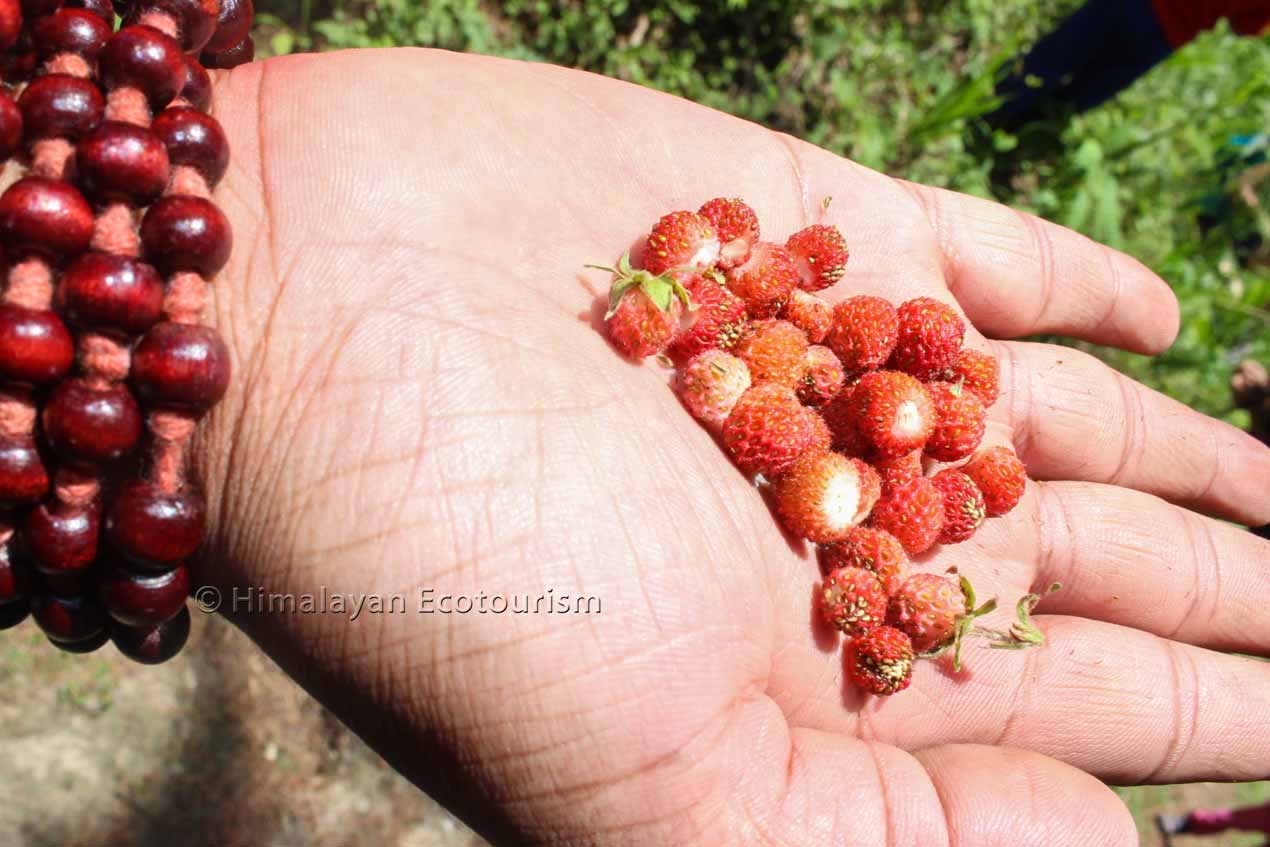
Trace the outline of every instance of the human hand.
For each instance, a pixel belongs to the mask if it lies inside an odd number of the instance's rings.
[[[406,614],[266,614],[240,607],[230,617],[393,764],[497,843],[1123,845],[1138,843],[1125,808],[1101,783],[1260,778],[1270,774],[1270,666],[1214,651],[1270,654],[1268,543],[1213,518],[1270,521],[1270,452],[1242,434],[1129,381],[1077,350],[997,339],[1051,332],[1153,353],[1173,340],[1179,316],[1170,290],[1138,263],[1052,225],[983,201],[896,181],[779,134],[655,92],[560,68],[402,49],[294,57],[246,66],[217,79],[216,106],[236,156],[217,198],[235,225],[235,256],[216,282],[214,318],[235,355],[235,384],[200,441],[212,524],[200,576],[223,590],[407,597]],[[819,570],[810,549],[786,540],[762,497],[678,403],[661,368],[624,361],[607,344],[598,320],[607,279],[581,265],[611,260],[665,212],[721,195],[746,197],[772,234],[787,234],[817,218],[823,196],[853,248],[846,278],[830,293],[955,299],[974,326],[966,341],[1000,358],[1004,396],[992,411],[991,437],[1012,442],[1036,479],[1017,509],[926,564],[957,567],[1006,606],[1033,587],[1063,581],[1037,615],[1048,646],[1021,654],[971,648],[960,676],[924,662],[902,696],[862,699],[844,680],[840,651],[813,627],[810,600]],[[422,587],[447,595],[588,595],[601,598],[601,614],[417,614]]]

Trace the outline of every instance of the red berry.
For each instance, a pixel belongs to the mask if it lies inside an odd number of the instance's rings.
[[[935,424],[935,408],[925,387],[913,377],[896,371],[875,371],[862,376],[850,398],[850,418],[861,439],[879,457],[888,458],[898,456],[924,447]]]
[[[719,431],[739,399],[751,385],[751,376],[745,363],[735,356],[721,350],[713,349],[701,353],[680,369],[677,375],[677,390],[682,401],[690,413],[712,431]]]
[[[705,217],[689,211],[676,211],[663,216],[654,227],[648,237],[644,261],[645,270],[656,275],[673,269],[696,268],[709,268],[718,260],[720,249],[719,239],[714,228]]]
[[[727,283],[729,288],[745,301],[752,318],[768,318],[778,314],[797,286],[798,274],[791,257],[782,246],[768,242],[759,242],[754,247],[748,260],[727,272]]]
[[[885,488],[871,515],[870,525],[888,532],[896,537],[910,556],[922,553],[935,544],[942,529],[944,514],[943,498],[938,488],[928,478],[921,477],[891,484]]]
[[[899,323],[896,347],[890,359],[889,367],[925,380],[953,365],[961,348],[965,327],[963,320],[952,307],[932,298],[920,297],[901,304],[897,311]]]
[[[830,452],[808,452],[798,458],[772,486],[776,510],[787,530],[798,536],[817,543],[827,543],[844,539],[851,528],[866,519],[880,493],[880,480],[871,467],[861,461]]]
[[[836,355],[825,346],[814,345],[807,348],[803,361],[802,373],[798,389],[800,400],[810,406],[821,406],[833,399],[840,392],[845,380],[845,375],[841,364]]]
[[[956,361],[948,373],[948,381],[961,383],[964,388],[978,396],[986,409],[991,407],[999,397],[999,370],[997,360],[990,355],[971,349],[962,349],[958,354]]]
[[[786,247],[793,258],[800,277],[800,288],[809,291],[817,291],[834,285],[841,277],[845,271],[849,255],[846,241],[836,226],[828,225],[812,225],[796,233],[787,240]]]
[[[887,696],[907,688],[911,681],[914,653],[910,638],[899,630],[888,626],[880,626],[856,639],[850,647],[848,666],[848,676],[856,686],[867,692],[877,695]]]
[[[877,369],[885,364],[895,348],[898,335],[898,318],[895,308],[883,298],[860,295],[838,303],[833,310],[833,323],[824,341],[839,357],[848,371],[860,372]]]
[[[946,469],[934,475],[931,480],[943,497],[944,509],[944,523],[937,542],[944,544],[959,543],[970,538],[986,518],[986,508],[983,496],[976,484],[964,473],[955,469]]]
[[[809,347],[804,333],[789,322],[776,319],[767,319],[750,322],[731,351],[747,363],[754,383],[774,382],[794,388],[800,384],[804,371],[804,358]]]
[[[963,390],[961,386],[945,382],[932,382],[925,386],[934,404],[936,415],[935,426],[924,448],[926,454],[940,461],[949,462],[960,460],[972,454],[978,447],[983,437],[986,424],[986,410],[976,394]]]
[[[896,592],[907,575],[909,560],[902,546],[896,538],[887,532],[873,527],[857,526],[850,529],[843,540],[819,547],[819,554],[822,570],[829,571],[843,567],[854,567],[867,569],[877,575],[888,595]]]
[[[833,449],[850,456],[863,457],[869,453],[869,446],[864,442],[855,426],[853,415],[851,400],[856,386],[856,382],[846,382],[835,397],[821,407],[820,412],[831,432]]]
[[[996,517],[1006,514],[1016,506],[1024,493],[1027,479],[1026,470],[1011,448],[999,446],[983,450],[961,469],[978,487],[982,493],[988,517]]]
[[[824,620],[836,629],[848,635],[858,636],[882,625],[886,619],[888,599],[881,582],[875,574],[862,568],[844,567],[833,571],[823,580],[820,596],[820,609]]]
[[[807,447],[807,451],[828,452],[832,446],[832,435],[825,420],[815,409],[805,408],[805,414],[810,423],[811,433]]]
[[[891,599],[887,623],[905,633],[910,639],[914,650],[924,653],[941,648],[951,642],[958,617],[966,614],[965,598],[958,583],[942,575],[927,573],[917,573],[909,577]]]
[[[740,265],[748,259],[753,245],[758,242],[760,232],[759,221],[754,210],[738,198],[716,198],[707,202],[698,210],[698,214],[707,220],[715,229],[721,246],[717,264],[725,270]]]
[[[821,344],[830,330],[833,320],[832,307],[823,299],[800,289],[794,289],[779,316],[797,326],[805,332],[810,342],[814,344]]]
[[[691,307],[685,314],[666,352],[677,365],[685,363],[701,352],[710,349],[730,349],[744,329],[747,319],[745,302],[733,294],[710,274],[694,274],[680,278],[689,295]]]
[[[798,458],[815,435],[813,419],[791,389],[776,383],[756,384],[743,394],[724,423],[723,436],[725,445],[742,471],[749,475],[762,474],[769,478],[776,478]]]
[[[588,266],[612,272],[615,277],[609,294],[609,310],[605,317],[610,338],[619,351],[632,358],[643,358],[661,352],[668,344],[678,328],[683,305],[689,303],[689,296],[681,284],[671,275],[656,276],[646,271],[634,270],[629,263],[629,257],[624,255],[619,261],[617,269],[595,266]]]
[[[873,459],[872,464],[882,478],[884,485],[890,485],[920,477],[924,475],[921,450],[915,450],[896,457],[884,459]]]

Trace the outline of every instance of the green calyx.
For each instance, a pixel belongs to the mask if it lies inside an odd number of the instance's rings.
[[[964,576],[959,576],[959,581],[964,600],[966,612],[955,619],[953,632],[949,639],[937,647],[920,655],[921,658],[934,658],[946,653],[949,649],[953,649],[953,669],[958,673],[961,669],[961,650],[963,642],[968,635],[979,633],[975,626],[976,619],[992,612],[998,607],[995,596],[978,606],[976,595],[971,582]]]
[[[655,275],[645,270],[635,269],[630,264],[629,253],[622,255],[617,268],[589,264],[584,266],[612,273],[615,277],[609,292],[609,306],[605,316],[606,320],[612,317],[625,293],[634,286],[640,288],[661,311],[669,311],[673,299],[678,298],[686,308],[691,308],[690,296],[685,288],[673,275],[673,270],[660,275]]]
[[[989,647],[1001,649],[1024,649],[1045,644],[1045,635],[1030,618],[1043,595],[1053,593],[1062,589],[1061,583],[1055,582],[1042,594],[1032,593],[1022,596],[1016,607],[1017,620],[1006,633],[987,632],[983,634],[991,640]]]

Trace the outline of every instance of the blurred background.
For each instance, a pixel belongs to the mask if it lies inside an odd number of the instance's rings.
[[[1118,368],[1192,406],[1250,430],[1265,426],[1270,388],[1256,362],[1270,364],[1270,183],[1265,177],[1270,111],[1270,39],[1238,36],[1226,22],[1199,36],[1110,100],[1079,115],[1060,101],[1028,124],[984,118],[1002,104],[995,91],[1023,52],[1081,6],[1081,2],[884,0],[674,0],[657,4],[610,0],[432,0],[257,0],[257,56],[369,46],[424,45],[575,66],[678,94],[800,137],[894,175],[992,198],[1062,223],[1139,257],[1170,281],[1182,302],[1182,334],[1170,352],[1153,359],[1089,347]],[[158,669],[138,668],[107,650],[84,658],[60,655],[29,622],[0,640],[0,746],[7,803],[0,805],[0,845],[272,846],[277,845],[475,845],[483,843],[383,764],[226,623],[197,613],[191,644],[180,658]],[[1270,783],[1152,787],[1120,790],[1152,846],[1154,813],[1270,801]],[[1215,847],[1260,847],[1265,837],[1235,835],[1193,841]]]

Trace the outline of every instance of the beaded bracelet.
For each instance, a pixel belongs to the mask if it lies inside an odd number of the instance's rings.
[[[0,195],[0,241],[7,284],[0,299],[0,629],[14,626],[31,614],[52,643],[69,652],[89,652],[112,640],[122,653],[142,663],[162,662],[179,652],[190,632],[188,560],[202,543],[206,505],[198,485],[187,477],[187,450],[198,421],[224,396],[229,380],[229,353],[216,331],[199,323],[207,298],[207,282],[228,260],[232,241],[229,223],[209,197],[228,166],[229,147],[221,126],[208,113],[212,84],[204,66],[226,68],[251,59],[252,0],[142,0],[130,4],[101,0],[0,0],[0,151],[7,175],[26,171]],[[113,32],[116,11],[124,24]]]

